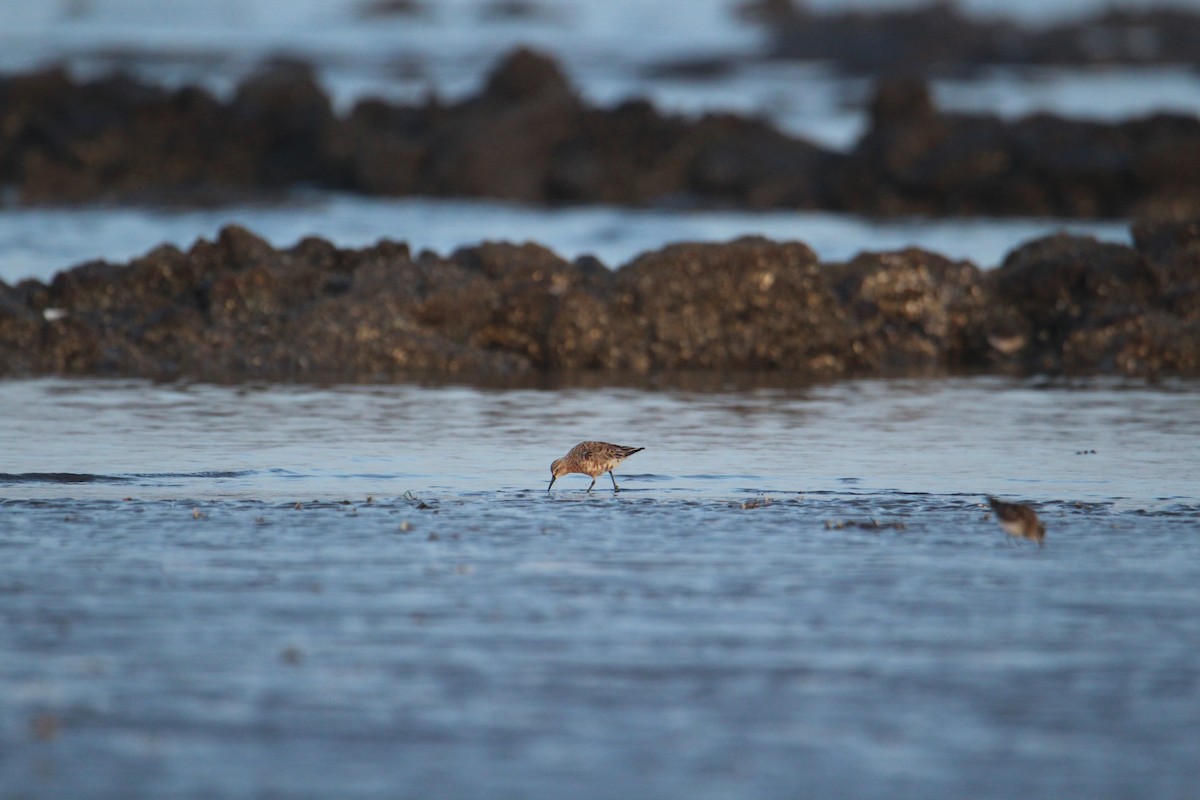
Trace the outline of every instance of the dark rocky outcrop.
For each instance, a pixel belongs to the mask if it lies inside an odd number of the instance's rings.
[[[218,202],[250,193],[278,191],[303,183],[330,184],[335,174],[324,144],[333,121],[329,100],[306,65],[290,62],[271,63],[245,81],[230,104],[223,104],[202,90],[190,88],[168,91],[119,76],[78,84],[58,69],[0,80],[0,181],[16,187],[22,203],[41,204],[109,200],[172,203]]]
[[[871,127],[859,142],[842,170],[841,207],[883,213],[1020,215],[1027,213],[1091,217],[1176,217],[1200,210],[1200,120],[1164,114],[1118,124],[1072,121],[1042,114],[1008,123],[990,115],[944,114],[936,111],[923,81],[899,80],[882,82],[871,104]]]
[[[834,13],[811,11],[802,4],[781,0],[763,0],[746,4],[747,16],[766,26],[771,35],[770,53],[775,57],[828,62],[851,73],[874,75],[894,74],[963,73],[986,65],[1043,66],[1193,64],[1200,62],[1200,14],[1183,8],[1107,9],[1096,15],[1036,28],[1005,20],[974,18],[963,13],[955,3],[942,1],[909,8],[874,10],[854,10]]]
[[[1025,370],[1054,373],[1110,373],[1130,375],[1200,375],[1200,225],[1193,223],[1146,223],[1135,228],[1135,249],[1085,238],[1059,235],[1031,242],[1013,251],[989,278],[997,300],[1015,310],[1027,324],[1031,341],[1022,351]]]
[[[503,198],[536,204],[684,204],[754,209],[787,207],[879,214],[961,214],[1187,218],[1200,214],[1200,119],[1163,115],[1113,124],[1070,121],[1044,114],[1011,123],[989,115],[942,114],[934,107],[924,83],[904,80],[881,83],[871,105],[871,127],[850,154],[833,152],[782,133],[765,122],[721,113],[693,119],[663,114],[645,101],[629,101],[609,110],[586,106],[553,60],[523,49],[504,59],[478,95],[448,106],[435,99],[412,107],[365,99],[344,116],[334,114],[328,97],[305,64],[276,60],[246,79],[227,104],[196,88],[165,90],[119,76],[80,84],[58,70],[0,79],[0,181],[24,204],[96,202],[217,203],[308,186],[373,194]]]
[[[58,275],[48,285],[33,281],[0,288],[0,375],[91,374],[218,380],[393,380],[427,374],[493,377],[567,371],[648,374],[690,371],[786,374],[810,378],[989,370],[1053,374],[1200,375],[1200,222],[1138,224],[1133,248],[1065,234],[1030,242],[1011,253],[997,270],[986,271],[921,250],[863,254],[846,263],[822,264],[805,244],[748,238],[724,244],[679,244],[642,255],[615,272],[588,257],[569,263],[541,246],[489,243],[441,256],[387,241],[361,250],[339,249],[315,237],[278,250],[239,227],[226,227],[215,241],[199,241],[185,252],[165,245],[123,266],[94,261]]]

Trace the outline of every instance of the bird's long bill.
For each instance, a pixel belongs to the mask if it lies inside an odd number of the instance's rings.
[[[550,482],[547,488],[547,492],[549,492],[553,485],[556,480],[557,476],[552,475],[551,481]]]

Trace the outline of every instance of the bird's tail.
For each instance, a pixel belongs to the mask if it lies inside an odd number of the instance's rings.
[[[620,449],[620,454],[622,458],[627,458],[632,455],[645,449],[644,447],[628,447],[622,446]]]

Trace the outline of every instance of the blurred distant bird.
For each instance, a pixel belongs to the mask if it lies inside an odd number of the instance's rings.
[[[551,467],[552,478],[547,490],[549,492],[557,478],[563,475],[574,473],[586,474],[593,477],[587,491],[592,491],[598,475],[608,472],[613,483],[614,492],[619,491],[612,470],[628,457],[644,449],[640,447],[630,447],[595,441],[585,441],[575,446],[563,457],[552,462]]]
[[[1043,546],[1045,535],[1045,527],[1033,509],[1023,504],[1003,502],[989,495],[987,499],[991,506],[1002,529],[1011,536],[1035,541],[1039,546]]]

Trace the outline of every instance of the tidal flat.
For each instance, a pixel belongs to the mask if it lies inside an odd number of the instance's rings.
[[[1200,697],[1199,507],[1195,385],[974,379],[845,382],[799,388],[481,388],[466,386],[236,386],[58,379],[0,382],[0,439],[7,443],[0,496],[0,775],[6,796],[149,797],[171,795],[413,797],[794,796],[798,793],[911,797],[1186,796],[1199,755],[1192,711]],[[587,476],[565,476],[547,493],[549,462],[576,440],[593,436],[647,447],[620,468],[621,491],[586,491]],[[985,493],[1034,504],[1048,529],[1045,548],[1009,540],[991,516]]]

